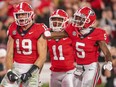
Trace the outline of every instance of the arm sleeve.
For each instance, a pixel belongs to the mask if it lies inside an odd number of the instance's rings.
[[[11,35],[11,24],[8,28],[7,32],[7,36]]]
[[[107,44],[109,41],[108,36],[104,30],[102,28],[101,30],[100,28],[99,33],[98,37],[97,37],[99,41],[105,41]]]
[[[72,28],[71,30],[72,25],[70,23],[65,29],[66,33],[70,36],[72,32]]]
[[[37,27],[37,31],[38,31],[36,35],[37,35],[38,39],[47,29],[48,31],[48,29],[46,25],[42,23],[43,24],[39,24],[41,25]]]
[[[13,39],[13,35],[17,34],[16,33],[16,29],[17,27],[15,23],[12,23],[8,28],[7,32],[7,36],[11,36]]]

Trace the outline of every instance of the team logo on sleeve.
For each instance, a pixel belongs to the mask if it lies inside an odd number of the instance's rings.
[[[15,30],[11,33],[14,35],[16,35],[16,30]]]
[[[75,36],[77,35],[75,30],[74,32],[73,30],[72,35]]]

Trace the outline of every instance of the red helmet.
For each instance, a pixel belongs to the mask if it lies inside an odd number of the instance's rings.
[[[68,23],[68,19],[69,19],[68,15],[64,10],[59,9],[55,11],[54,11],[50,17],[49,20],[49,24],[50,28],[54,31],[61,31],[65,26],[66,28],[66,26]]]
[[[78,27],[85,28],[91,27],[94,22],[95,22],[96,18],[96,14],[95,13],[91,8],[87,7],[82,7],[84,8],[81,8],[74,13],[74,21],[73,19],[74,23],[74,26]]]
[[[21,2],[23,3],[18,4],[14,10],[14,17],[17,25],[22,26],[29,25],[27,24],[31,23],[34,15],[34,12],[31,6],[27,3],[25,2]]]

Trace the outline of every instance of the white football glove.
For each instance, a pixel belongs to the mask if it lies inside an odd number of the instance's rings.
[[[103,66],[104,70],[106,69],[110,71],[111,71],[113,67],[112,68],[112,63],[113,62],[109,61]]]
[[[44,36],[46,37],[50,37],[51,36],[51,32],[47,30],[44,32]]]

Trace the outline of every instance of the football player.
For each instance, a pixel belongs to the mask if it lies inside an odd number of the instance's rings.
[[[73,84],[73,78],[74,74],[73,76],[74,68],[74,55],[72,45],[72,40],[68,37],[64,38],[58,39],[48,39],[48,45],[49,51],[51,62],[51,66],[50,68],[51,72],[50,87],[74,87]],[[65,31],[63,30],[62,29],[67,26],[69,17],[68,16],[68,15],[64,10],[58,9],[52,13],[49,19],[49,25],[52,33],[53,32],[60,32],[58,33]]]
[[[105,64],[104,69],[108,69],[110,71],[112,68],[112,60],[111,55],[108,49],[106,44],[107,42],[107,37],[106,33],[103,29],[99,28],[96,28],[92,26],[94,23],[96,19],[96,15],[94,11],[91,8],[87,7],[82,7],[74,13],[74,15],[73,22],[70,24],[65,28],[65,32],[60,33],[56,32],[52,33],[49,32],[48,38],[55,37],[62,38],[63,36],[67,36],[67,33],[70,38],[71,38],[73,47],[74,49],[76,60],[77,66],[75,72],[74,70],[75,77],[75,81],[74,79],[75,86],[73,87],[95,87],[95,86],[100,74],[100,69],[98,61],[99,52],[98,51],[99,47],[102,50],[105,56],[105,59],[107,63]]]
[[[33,23],[34,12],[32,8],[28,3],[24,2],[23,2],[19,4],[18,4],[15,9],[14,14],[15,22],[13,23],[9,26],[8,35],[9,39],[7,45],[7,50],[6,63],[6,67],[8,71],[1,83],[2,86],[5,87],[19,87],[20,83],[22,83],[22,87],[38,87],[38,81],[39,73],[38,75],[39,70],[42,66],[44,63],[46,59],[47,49],[47,43],[46,39],[43,38],[43,33],[46,28],[47,27],[43,24],[41,24]]]

